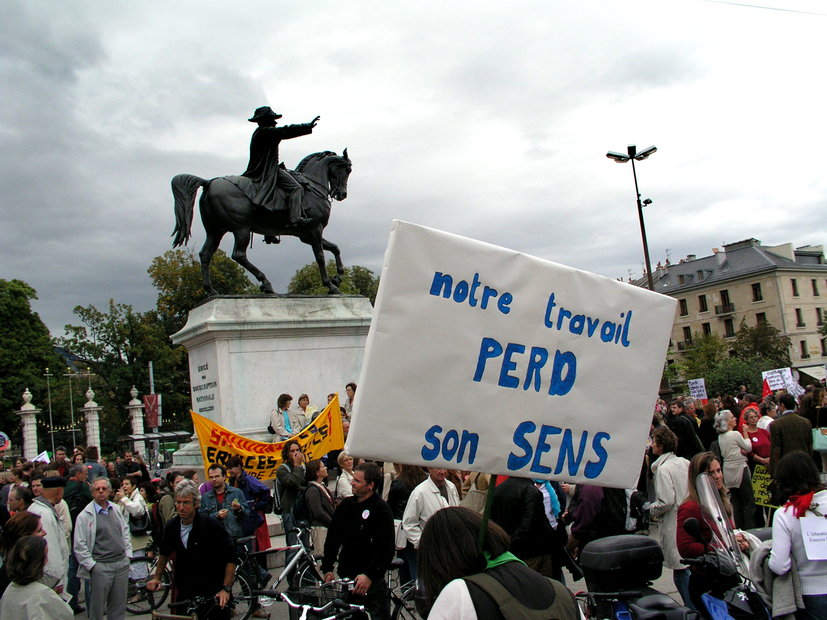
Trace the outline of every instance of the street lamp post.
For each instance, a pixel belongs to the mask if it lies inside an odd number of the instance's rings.
[[[635,162],[644,160],[657,151],[656,146],[651,146],[638,153],[634,144],[627,147],[627,154],[609,151],[606,156],[618,163],[625,163],[631,160],[635,185],[636,199],[638,211],[643,244],[649,290],[654,291],[653,281],[643,214],[643,208],[644,204],[651,204],[651,200],[648,199],[642,203],[636,175]]]

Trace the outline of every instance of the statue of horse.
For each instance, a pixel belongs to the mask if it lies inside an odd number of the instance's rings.
[[[285,209],[272,211],[254,205],[241,188],[250,181],[244,177],[227,176],[206,180],[193,175],[181,174],[174,177],[171,184],[175,202],[175,223],[173,248],[187,243],[191,235],[194,201],[198,189],[203,188],[200,203],[201,218],[207,236],[200,253],[203,286],[208,295],[218,295],[211,285],[209,269],[212,258],[226,232],[234,234],[233,259],[249,271],[260,281],[262,293],[275,294],[272,286],[265,274],[249,261],[246,254],[253,233],[274,237],[280,235],[294,236],[312,247],[322,280],[329,294],[341,294],[339,289],[344,271],[338,246],[323,238],[323,231],[328,223],[333,199],[340,201],[347,197],[347,183],[352,167],[345,148],[342,156],[328,151],[311,154],[304,158],[296,169],[304,185],[302,204],[303,215],[311,222],[288,227],[288,214]],[[335,259],[338,274],[330,278],[326,272],[324,250],[330,251]]]

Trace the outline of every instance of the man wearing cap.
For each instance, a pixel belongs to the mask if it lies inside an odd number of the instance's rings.
[[[287,171],[279,167],[279,147],[280,141],[310,134],[319,120],[318,116],[310,123],[276,127],[276,121],[283,116],[276,113],[268,106],[257,108],[253,117],[247,120],[257,123],[258,127],[253,134],[250,146],[250,158],[247,170],[241,175],[255,182],[255,195],[251,197],[253,202],[270,210],[274,208],[278,198],[278,188],[285,189],[289,222],[291,226],[307,224],[312,220],[301,216],[301,186]]]
[[[39,516],[48,542],[48,552],[47,561],[41,582],[55,590],[58,594],[62,593],[67,579],[69,556],[69,545],[63,527],[55,511],[55,505],[62,501],[66,479],[58,476],[42,478],[43,491],[41,495],[36,498],[27,511]]]

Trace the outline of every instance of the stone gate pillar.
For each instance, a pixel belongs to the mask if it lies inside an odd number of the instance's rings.
[[[137,397],[138,391],[133,384],[130,394],[133,397],[126,407],[129,413],[132,431],[132,434],[144,434],[144,422],[143,413],[144,405]],[[133,450],[144,456],[146,448],[144,441],[135,441],[133,444]]]
[[[38,450],[37,435],[37,415],[42,411],[31,405],[32,395],[27,387],[22,396],[24,403],[20,410],[15,412],[21,416],[22,426],[22,438],[23,457],[27,460],[32,460],[39,454]]]
[[[103,407],[97,405],[93,400],[95,394],[91,387],[86,393],[87,403],[79,410],[84,413],[86,432],[86,445],[96,446],[99,450],[101,449],[100,436],[100,428],[99,415]]]

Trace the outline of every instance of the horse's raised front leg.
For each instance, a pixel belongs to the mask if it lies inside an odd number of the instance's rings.
[[[323,238],[322,239],[322,246],[323,250],[331,252],[334,257],[337,269],[337,274],[331,278],[331,282],[337,287],[341,285],[344,273],[344,267],[341,258],[339,249],[337,245]]]
[[[249,229],[234,232],[234,245],[232,258],[256,277],[261,284],[260,288],[263,293],[270,294],[274,294],[273,287],[263,272],[250,262],[247,257],[246,252],[250,242],[251,233]]]
[[[306,242],[310,244],[313,250],[319,269],[322,282],[328,289],[328,294],[333,294],[340,295],[341,292],[337,285],[341,283],[340,277],[339,282],[333,283],[328,276],[325,263],[325,258],[323,246],[324,242],[321,235],[321,230],[312,233]]]
[[[218,295],[217,291],[211,286],[210,268],[211,260],[219,245],[224,233],[217,233],[207,232],[206,240],[199,254],[201,266],[202,280],[203,287],[208,296],[214,296]]]

